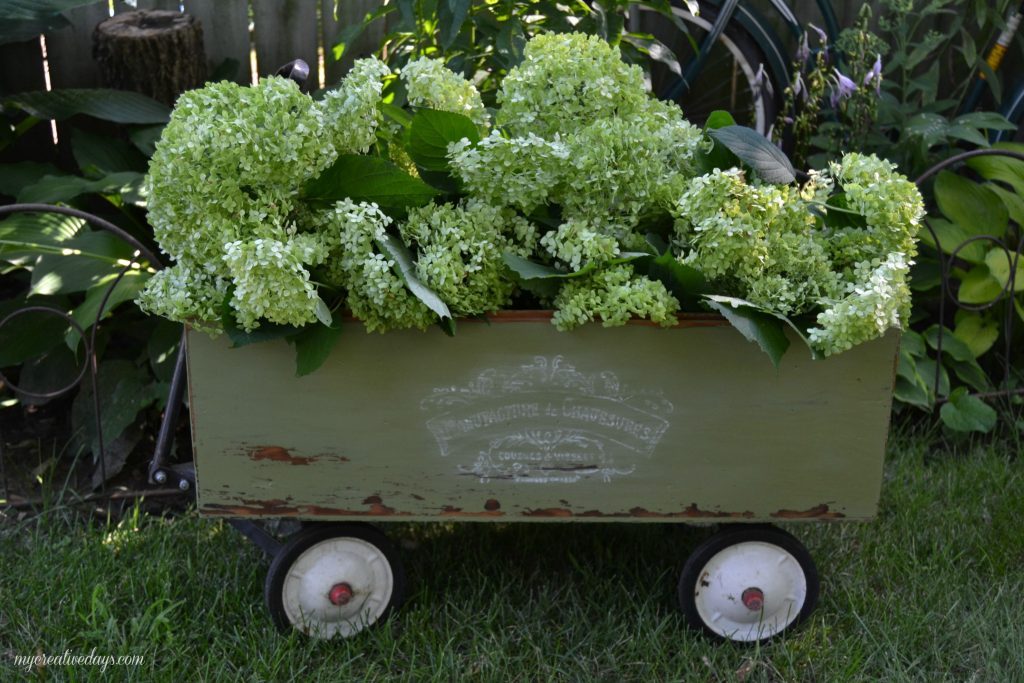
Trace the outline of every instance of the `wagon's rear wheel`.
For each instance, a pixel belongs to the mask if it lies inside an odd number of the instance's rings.
[[[351,636],[384,619],[404,599],[405,575],[393,544],[376,528],[363,524],[330,524],[310,526],[296,533],[274,557],[265,581],[265,601],[275,624],[282,630],[293,628],[309,636],[323,639]]]
[[[725,528],[698,546],[685,563],[678,586],[679,603],[688,625],[717,638],[742,642],[762,642],[794,627],[807,618],[816,606],[819,588],[818,574],[812,558],[802,543],[788,533],[771,526],[744,527]]]

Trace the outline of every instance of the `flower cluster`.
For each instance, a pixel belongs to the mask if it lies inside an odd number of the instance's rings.
[[[472,84],[446,67],[442,60],[421,57],[408,63],[401,71],[401,76],[406,85],[408,101],[413,105],[462,114],[468,117],[482,130],[489,126],[489,118],[478,91]]]
[[[910,307],[907,279],[922,209],[916,187],[875,156],[851,153],[799,186],[766,184],[737,167],[698,174],[712,142],[673,105],[650,99],[638,68],[623,63],[617,49],[594,37],[550,34],[529,42],[522,63],[509,71],[500,90],[494,130],[475,86],[434,59],[413,59],[402,71],[410,104],[463,114],[479,128],[483,140],[430,140],[429,168],[410,141],[417,131],[381,131],[380,97],[390,70],[376,59],[358,61],[340,87],[316,103],[288,80],[270,77],[250,89],[222,82],[182,95],[149,168],[150,216],[159,243],[178,263],[151,279],[138,302],[146,310],[216,332],[226,301],[238,326],[251,331],[264,322],[303,327],[325,317],[326,301],[348,308],[371,331],[428,326],[437,320],[439,298],[454,316],[482,315],[514,304],[521,285],[555,309],[553,323],[564,331],[598,320],[610,327],[640,316],[667,327],[676,324],[680,303],[663,282],[665,263],[625,252],[650,251],[649,232],[670,238],[671,257],[703,274],[715,293],[739,297],[774,314],[817,318],[807,335],[815,349],[834,354],[900,325]],[[301,189],[344,155],[368,153],[399,159],[397,167],[378,160],[365,165],[373,179],[339,179],[333,205],[315,190],[359,160],[345,156],[326,178]],[[540,284],[520,281],[507,263],[546,277]],[[440,157],[447,143],[447,175]]]
[[[595,274],[569,280],[554,300],[556,309],[553,320],[558,329],[565,331],[600,318],[604,327],[625,325],[632,317],[647,318],[664,326],[674,326],[677,322],[678,302],[660,282],[636,276],[631,266],[627,264],[599,270]]]
[[[407,243],[416,245],[419,257],[416,263],[416,276],[439,295],[447,304],[454,315],[470,316],[498,310],[507,306],[515,289],[515,282],[507,276],[502,253],[511,252],[525,257],[532,252],[536,239],[533,225],[510,210],[498,208],[476,200],[470,200],[459,205],[428,205],[411,211],[407,222],[400,228],[402,237]]]

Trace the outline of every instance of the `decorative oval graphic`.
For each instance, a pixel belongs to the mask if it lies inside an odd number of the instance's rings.
[[[456,459],[459,472],[482,480],[504,479],[527,483],[574,482],[584,478],[599,477],[605,481],[633,472],[637,462],[629,455],[649,456],[670,425],[667,419],[674,407],[660,392],[636,391],[620,383],[615,373],[606,371],[583,374],[561,356],[535,356],[530,363],[516,367],[484,369],[465,386],[439,388],[421,402],[421,409],[429,415],[426,425],[437,441],[442,456]]]

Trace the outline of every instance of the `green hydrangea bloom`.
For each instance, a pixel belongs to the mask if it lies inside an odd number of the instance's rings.
[[[204,270],[179,263],[159,271],[149,279],[137,302],[142,311],[177,321],[190,321],[196,329],[215,335],[219,332],[220,308],[226,295],[228,284],[227,280]]]
[[[900,252],[890,253],[883,261],[862,262],[855,267],[853,281],[846,284],[846,296],[828,305],[816,318],[817,326],[807,331],[812,345],[827,355],[838,353],[849,349],[856,345],[881,336],[890,328],[900,328],[910,315],[911,296],[907,280],[910,264]]]
[[[647,318],[665,327],[676,325],[679,303],[667,290],[662,283],[634,274],[633,268],[626,263],[598,271],[592,275],[578,277],[570,280],[562,287],[554,302],[556,309],[552,321],[559,330],[566,331],[601,317],[603,326],[608,327],[624,325],[633,317]]]
[[[522,62],[507,73],[497,96],[501,105],[496,122],[517,135],[525,135],[531,132],[548,139],[557,134],[573,130],[597,120],[630,115],[645,108],[650,100],[645,90],[643,73],[639,66],[623,63],[618,48],[611,47],[599,37],[576,33],[537,35],[526,44]]]
[[[740,169],[716,170],[711,173],[691,180],[675,206],[676,237],[684,252],[680,260],[702,271],[719,290],[745,298],[762,307],[787,315],[804,312],[814,307],[820,299],[834,295],[838,290],[839,284],[826,251],[816,234],[816,219],[800,199],[798,189],[792,186],[748,185]]]
[[[593,230],[585,220],[570,218],[555,231],[548,232],[540,240],[541,245],[556,262],[570,271],[577,271],[585,263],[606,263],[620,254],[619,242],[613,237]]]
[[[375,134],[380,121],[379,105],[384,79],[392,73],[387,65],[374,57],[356,61],[337,89],[329,91],[318,105],[323,112],[325,129],[337,153],[365,153],[375,141]],[[296,135],[307,131],[295,130]]]
[[[411,61],[402,68],[401,77],[406,84],[409,104],[445,111],[462,114],[468,117],[481,129],[489,128],[489,117],[480,95],[475,86],[460,75],[447,68],[442,60],[422,57]]]

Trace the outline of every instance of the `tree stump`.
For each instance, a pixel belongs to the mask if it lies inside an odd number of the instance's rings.
[[[143,93],[170,106],[183,91],[201,86],[207,73],[201,24],[194,17],[180,12],[161,10],[139,10],[117,15],[99,24],[93,33],[93,47],[94,57],[99,65],[103,82],[109,87]]]

